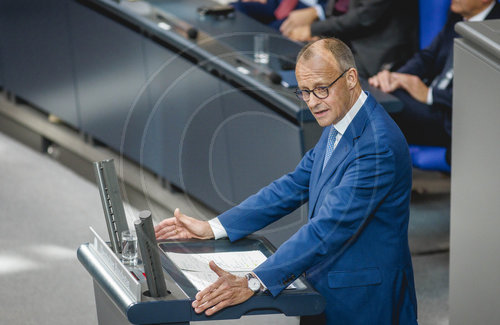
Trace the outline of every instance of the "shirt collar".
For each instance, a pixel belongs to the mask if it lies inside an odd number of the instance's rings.
[[[495,1],[491,1],[493,2],[484,10],[478,14],[470,18],[468,21],[481,21],[485,20],[487,16],[490,12],[494,6],[496,2],[496,0]]]
[[[354,104],[342,119],[334,125],[335,128],[342,136],[360,109],[362,107],[368,96],[367,95],[364,91],[361,91],[361,93],[358,98],[356,102]]]

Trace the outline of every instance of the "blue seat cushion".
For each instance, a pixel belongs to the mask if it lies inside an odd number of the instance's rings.
[[[413,145],[409,145],[410,153],[412,161],[413,166],[420,169],[425,170],[441,171],[442,172],[450,173],[451,169],[450,165],[446,161],[446,148],[444,147],[431,146]]]

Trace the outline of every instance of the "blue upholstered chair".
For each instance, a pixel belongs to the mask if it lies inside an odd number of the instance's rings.
[[[419,0],[420,22],[420,48],[424,48],[429,45],[433,39],[443,27],[446,21],[449,10],[451,0]],[[446,148],[442,147],[429,146],[409,145],[413,166],[422,170],[441,171],[441,172],[450,173],[451,167],[446,161]]]
[[[420,49],[424,48],[430,44],[433,39],[443,27],[446,21],[450,6],[451,0],[419,0],[419,19]]]
[[[409,145],[410,153],[412,161],[413,166],[422,170],[437,171],[443,172],[448,174],[451,172],[451,168],[446,159],[446,148],[443,147],[433,146]]]

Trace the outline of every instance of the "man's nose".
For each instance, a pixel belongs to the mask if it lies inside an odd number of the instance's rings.
[[[312,109],[316,107],[320,102],[321,100],[318,98],[312,93],[311,92],[309,99],[307,103],[310,109]]]

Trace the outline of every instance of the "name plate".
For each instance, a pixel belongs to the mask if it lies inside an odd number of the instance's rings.
[[[141,285],[132,274],[119,259],[106,243],[96,232],[92,227],[89,227],[94,236],[94,240],[88,244],[94,251],[101,262],[105,265],[112,276],[121,286],[128,295],[131,298],[136,302],[141,301]]]

